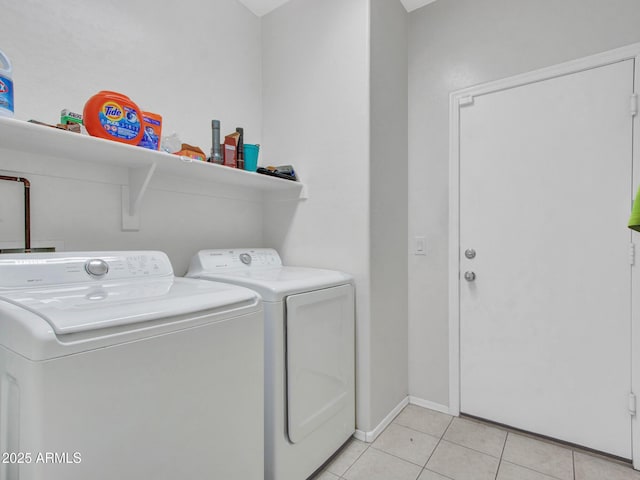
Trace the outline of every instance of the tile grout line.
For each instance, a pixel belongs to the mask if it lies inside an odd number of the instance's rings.
[[[451,417],[447,426],[440,437],[437,444],[436,445],[429,456],[422,469],[419,476],[426,470],[426,466],[443,440],[444,436],[451,425],[453,421],[454,417]],[[437,473],[439,472],[434,472]],[[445,477],[448,478],[450,477]]]
[[[449,428],[453,422],[454,417],[452,415],[447,426],[441,435],[436,445],[432,451],[417,477],[416,480],[427,470],[426,466],[440,444],[444,436]],[[438,438],[432,435],[428,434],[424,432],[419,432],[430,436],[433,438]],[[448,477],[441,474],[438,474],[450,480],[453,480]],[[409,427],[405,427],[415,431],[419,431]],[[433,472],[432,470],[428,471]]]
[[[442,438],[445,442],[449,443],[458,447],[473,451],[473,452],[481,454],[492,458],[497,459],[500,461],[501,457],[498,457],[490,454],[462,444],[456,442],[449,439],[446,439]]]
[[[526,470],[549,478],[553,480],[563,480],[558,477],[542,472],[541,472],[530,467],[525,466],[515,463],[509,461],[505,461],[505,462],[518,467],[524,470]]]
[[[513,461],[508,461],[504,460],[508,463],[515,465],[519,467],[539,474],[544,475],[555,480],[563,480],[558,477],[545,472],[540,471],[533,467],[529,466],[522,465]],[[508,436],[514,434],[512,435],[523,436],[516,432],[512,432],[508,431],[507,440],[505,440],[505,447],[503,450],[503,455],[506,448],[506,441],[508,440]],[[572,468],[573,466],[573,450],[569,449],[565,447],[559,447],[572,452]],[[539,441],[548,445],[552,445],[557,447],[558,445],[553,444],[536,439],[533,439]],[[501,458],[500,462],[502,463],[503,459]],[[575,480],[575,471],[573,475]]]
[[[455,417],[452,416],[449,421],[448,425],[447,426],[443,432],[441,436],[441,440],[444,437],[451,426],[453,422]]]
[[[483,451],[478,450],[470,447],[453,441],[449,439],[445,439],[443,438],[444,441],[451,444],[474,452],[483,455],[496,459],[500,460],[501,457],[498,457],[494,455],[489,454]]]
[[[416,480],[426,471],[431,472],[429,473],[434,473],[448,480],[455,480],[455,479],[429,469],[426,469],[426,467],[423,467]]]
[[[575,444],[533,432],[519,429],[508,425],[502,424],[478,417],[468,416],[461,415],[461,418],[471,421],[478,424],[487,426],[501,430],[514,435],[538,441],[545,444],[554,446],[599,459],[627,467],[631,467],[630,463],[622,458],[614,455],[610,455],[605,452],[595,450]]]
[[[426,467],[422,470],[424,471],[428,471],[432,473],[435,473],[440,476],[448,480],[457,480],[453,478],[448,476],[441,473],[439,473],[429,469],[426,469]]]
[[[454,418],[452,418],[442,434],[438,437],[437,436],[432,434],[433,433],[426,432],[410,426],[399,423],[393,422],[396,426],[398,426],[406,428],[416,432],[428,435],[435,438],[440,438],[442,437],[448,428],[453,419]]]
[[[397,422],[398,415],[385,429],[386,431],[389,426],[394,425],[425,435],[438,440],[436,445],[427,459],[424,465],[422,466],[400,457],[394,454],[373,446],[374,442],[370,443],[370,447],[377,451],[391,456],[409,464],[417,466],[421,468],[415,480],[417,480],[426,468],[426,465],[436,449],[452,422],[454,417],[451,416],[447,425],[440,437],[431,434],[404,424]],[[344,473],[346,474],[351,467]],[[384,431],[380,434],[384,433]]]
[[[579,478],[576,471],[576,453],[584,453],[568,444],[531,433],[517,430],[512,431],[508,428],[502,428],[486,422],[470,420],[479,425],[486,425],[501,431],[506,434],[499,456],[495,456],[475,449],[444,437],[452,427],[456,417],[450,417],[447,425],[439,437],[409,425],[398,423],[395,419],[390,423],[410,430],[404,434],[412,432],[428,436],[438,441],[418,473],[417,480],[427,471],[441,476],[447,480],[455,480],[434,470],[425,468],[435,454],[436,450],[445,442],[467,450],[498,459],[498,467],[493,480],[497,480],[500,476],[501,468],[504,463],[510,463],[514,467],[523,469],[523,473],[527,471],[541,475],[550,480],[575,479]],[[504,456],[506,452],[506,445],[508,441],[521,437],[554,447],[570,451],[572,456],[572,476],[557,477],[553,474],[546,473],[537,469],[543,465],[536,463],[531,467],[512,461],[507,461]],[[393,457],[410,465],[420,466],[421,465],[381,449],[373,442],[366,444],[365,448],[345,471],[343,475],[347,474],[353,466],[364,454],[370,448]],[[617,462],[597,452],[586,451],[585,455],[617,465],[628,467],[627,463]],[[339,480],[348,480],[343,476],[338,476]],[[515,438],[511,439],[512,433]]]
[[[443,433],[438,436],[437,436],[432,433],[417,429],[410,426],[399,423],[393,422],[388,426],[394,425],[397,427],[405,428],[414,432],[429,436],[436,439],[440,439],[445,434],[447,429],[448,431],[449,426],[453,420],[453,419],[454,418],[450,419],[448,424],[443,431]],[[382,433],[379,435],[382,436]]]
[[[506,443],[506,436],[505,439],[505,443],[502,448],[502,451],[499,457],[484,451],[481,451],[450,439],[443,439],[446,433],[456,417],[453,417],[450,423],[445,430],[442,436],[442,440],[452,444],[472,451],[480,454],[495,458],[501,461],[504,450]],[[510,432],[509,431],[498,427],[488,426],[505,433],[507,436]],[[481,422],[473,422],[482,425],[484,424]]]
[[[505,430],[505,434],[506,433],[504,442],[501,453],[499,458],[499,462],[497,472],[496,470],[495,480],[497,480],[498,476],[502,464],[505,448],[506,450],[506,444],[508,440],[509,436],[509,432]]]
[[[418,464],[394,454],[376,447],[372,446],[371,448],[372,448],[377,451],[388,455],[398,459],[415,466],[422,468],[425,468],[419,464]]]
[[[564,480],[554,475],[537,470],[534,468],[508,461],[505,461],[522,469],[530,471],[548,477],[553,480]]]
[[[362,456],[367,450],[371,447],[372,443],[363,442],[366,446],[366,447],[355,459],[343,473],[339,477],[341,480],[344,476]]]

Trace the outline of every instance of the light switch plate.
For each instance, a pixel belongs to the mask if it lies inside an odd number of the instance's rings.
[[[418,236],[414,237],[414,255],[426,255],[426,240],[424,236]]]

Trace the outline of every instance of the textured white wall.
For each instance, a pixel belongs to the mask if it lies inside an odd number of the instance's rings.
[[[408,226],[407,205],[408,174],[407,169],[407,83],[407,14],[399,0],[371,0],[371,120],[370,198],[371,246],[370,270],[371,275],[371,365],[372,418],[375,426],[408,395],[408,342],[407,243],[406,238]]]
[[[370,370],[369,351],[369,77],[368,0],[293,0],[263,17],[263,137],[265,146],[263,161],[270,164],[293,164],[309,188],[309,199],[295,205],[283,204],[267,211],[264,243],[279,249],[288,263],[343,270],[354,275],[356,280],[357,328],[357,374],[358,428],[367,430],[371,424],[369,384]]]
[[[409,235],[424,235],[427,239],[427,255],[423,257],[411,256],[409,266],[409,387],[411,395],[443,405],[448,405],[448,195],[448,93],[465,87],[506,77],[640,41],[640,3],[636,0],[540,0],[533,2],[526,0],[440,0],[409,14]]]
[[[126,1],[122,0],[96,1],[69,0],[62,2],[0,0],[4,23],[0,33],[0,48],[9,55],[14,65],[16,118],[25,119],[34,118],[51,122],[57,119],[62,108],[68,108],[81,113],[86,100],[100,90],[113,90],[129,95],[141,108],[163,114],[165,132],[179,132],[185,143],[200,145],[207,153],[211,146],[210,122],[214,117],[222,120],[222,132],[235,131],[235,126],[244,126],[248,143],[260,143],[261,82],[260,19],[235,0],[217,0],[213,2],[185,0],[177,4],[147,0]]]
[[[211,146],[210,121],[214,118],[221,119],[223,133],[235,130],[235,126],[244,126],[247,143],[261,143],[261,20],[235,0],[165,2],[112,0],[105,2],[74,0],[58,2],[0,0],[3,24],[0,34],[0,47],[12,60],[14,67],[16,118],[25,120],[32,118],[55,124],[63,107],[81,112],[87,99],[99,90],[108,89],[125,93],[143,108],[164,115],[164,133],[178,132],[185,143],[198,145],[207,153]],[[155,176],[143,201],[140,232],[121,232],[120,227],[120,185],[127,182],[122,171],[90,165],[67,166],[64,175],[49,171],[43,166],[52,159],[24,159],[24,168],[9,159],[11,153],[0,150],[0,172],[23,173],[33,182],[33,240],[56,244],[67,250],[153,248],[168,251],[178,274],[184,273],[191,255],[199,248],[262,245],[262,203],[254,194],[209,184]],[[21,192],[9,183],[0,182],[0,244],[21,243]]]

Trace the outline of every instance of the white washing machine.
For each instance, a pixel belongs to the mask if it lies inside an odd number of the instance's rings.
[[[354,343],[355,315],[353,279],[345,273],[328,270],[283,266],[278,253],[272,249],[237,249],[233,250],[202,250],[193,258],[187,276],[224,282],[249,287],[260,294],[264,302],[265,322],[265,480],[304,480],[327,461],[355,431]]]
[[[159,251],[63,253],[0,255],[0,454],[0,480],[220,479],[257,480],[263,479],[263,314],[261,301],[254,291],[226,284],[174,277],[168,257]]]

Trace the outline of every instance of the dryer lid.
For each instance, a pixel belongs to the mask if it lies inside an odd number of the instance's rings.
[[[345,273],[337,271],[312,268],[279,266],[281,267],[232,270],[221,272],[200,272],[196,278],[225,282],[249,288],[259,293],[263,300],[271,302],[281,301],[288,295],[352,283],[352,277]],[[191,270],[186,276],[192,276]]]

